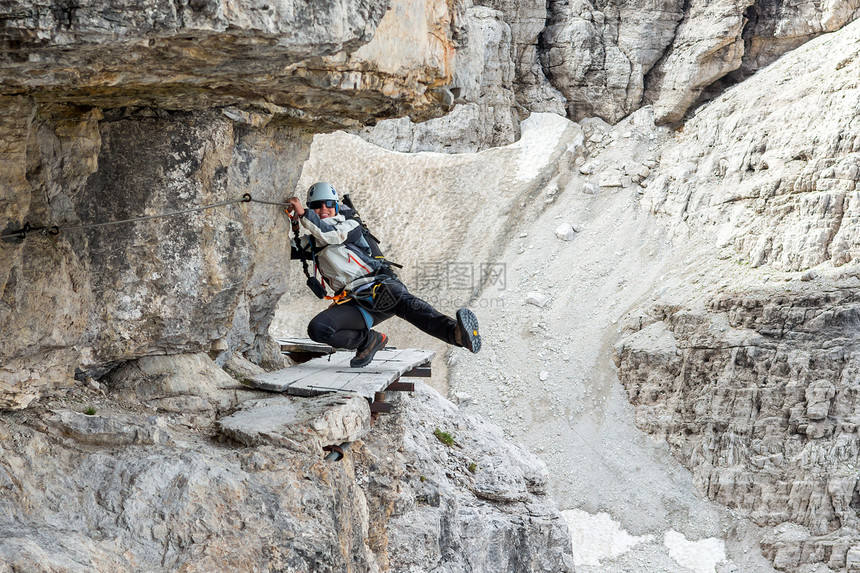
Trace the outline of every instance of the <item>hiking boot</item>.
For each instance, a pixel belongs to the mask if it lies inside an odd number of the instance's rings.
[[[465,348],[474,353],[480,352],[481,346],[481,338],[479,334],[477,318],[472,311],[464,307],[459,309],[456,314],[459,338],[458,342]]]
[[[360,368],[366,366],[371,362],[377,351],[382,350],[388,341],[387,335],[371,330],[368,335],[367,339],[363,345],[357,349],[355,356],[350,360],[350,366],[354,368]]]

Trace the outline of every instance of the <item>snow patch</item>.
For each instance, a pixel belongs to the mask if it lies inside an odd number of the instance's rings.
[[[725,546],[724,541],[716,538],[708,538],[697,541],[688,541],[684,535],[673,530],[665,532],[664,545],[669,549],[669,554],[678,564],[691,570],[695,573],[715,573],[716,565],[721,562],[726,560]]]
[[[517,168],[517,178],[521,181],[531,181],[539,175],[541,169],[548,163],[564,132],[571,123],[568,119],[553,113],[532,113],[521,125],[521,139],[508,147],[520,150]]]
[[[600,513],[593,515],[581,510],[575,509],[561,512],[568,524],[572,538],[574,562],[576,566],[600,566],[600,559],[613,559],[633,548],[637,544],[653,541],[653,536],[647,535],[638,537],[630,535],[615,521],[606,513]]]

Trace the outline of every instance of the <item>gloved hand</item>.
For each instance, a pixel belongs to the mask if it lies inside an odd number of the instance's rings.
[[[296,197],[292,197],[287,200],[288,205],[287,209],[299,217],[303,216],[305,212],[300,200]]]

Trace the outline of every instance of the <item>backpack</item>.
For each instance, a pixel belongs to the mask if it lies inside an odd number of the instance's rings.
[[[354,220],[359,224],[363,237],[368,244],[372,257],[380,262],[388,274],[393,278],[398,277],[391,267],[402,268],[402,265],[386,259],[379,244],[379,239],[377,239],[361,219],[352,202],[349,194],[344,194],[342,202],[347,208],[339,211],[345,218]]]

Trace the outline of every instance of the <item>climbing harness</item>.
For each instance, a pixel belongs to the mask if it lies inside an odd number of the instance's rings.
[[[325,296],[324,299],[332,301],[332,305],[339,305],[349,301],[353,298],[353,292],[345,290],[330,296]]]

